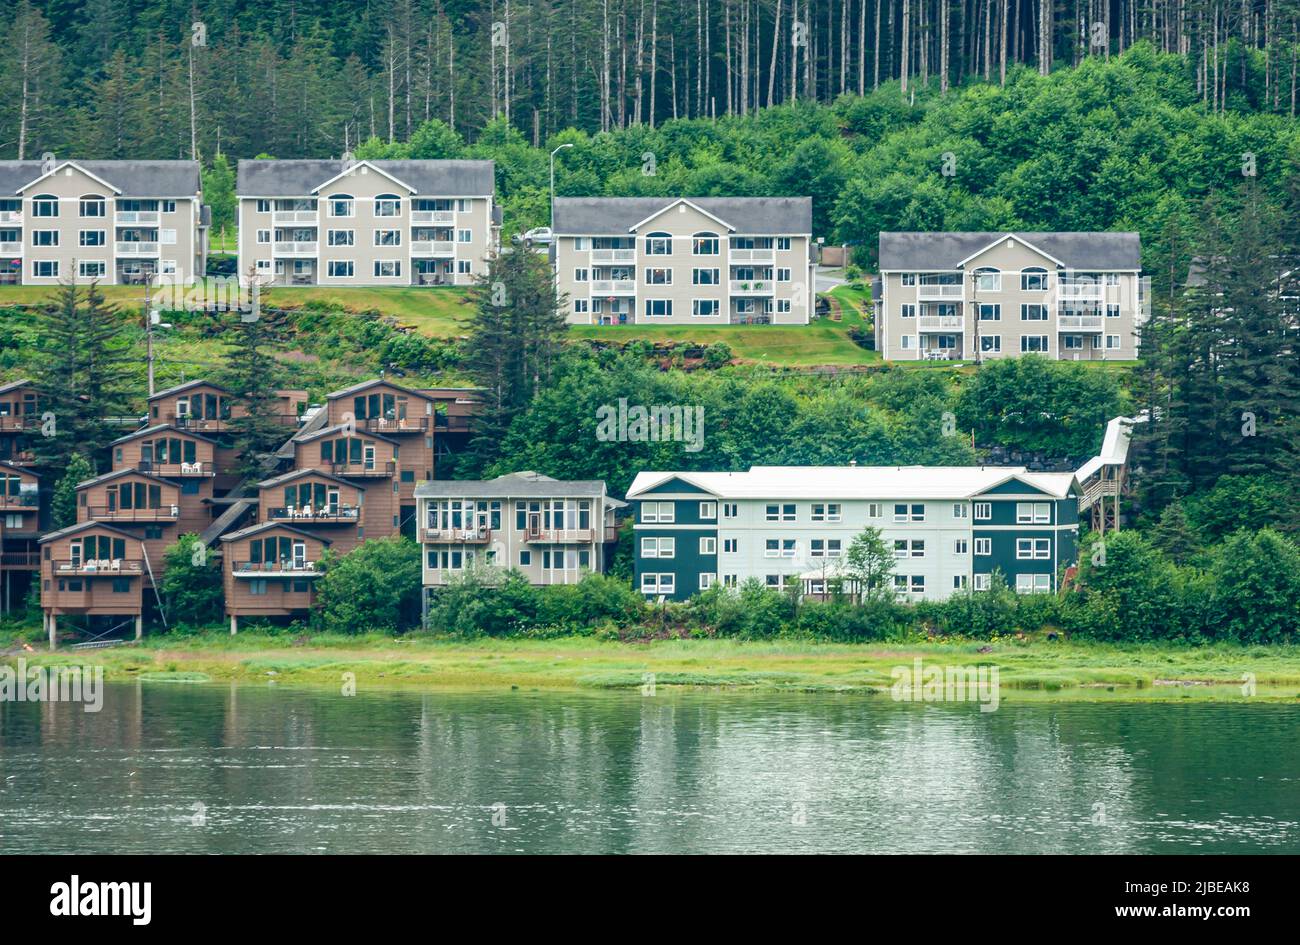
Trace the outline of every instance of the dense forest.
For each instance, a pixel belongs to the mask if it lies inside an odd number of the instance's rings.
[[[1212,111],[1247,109],[1295,115],[1297,100],[1297,28],[1300,6],[1295,0],[391,0],[206,0],[19,0],[0,26],[0,157],[77,150],[103,157],[248,157],[265,152],[284,158],[342,153],[363,140],[408,141],[423,122],[436,118],[472,141],[493,118],[505,119],[536,147],[565,127],[596,132],[685,118],[714,118],[796,101],[828,103],[845,94],[863,95],[885,86],[907,103],[973,83],[1005,85],[1019,66],[1042,74],[1092,58],[1107,60],[1142,41],[1183,58],[1197,100]]]

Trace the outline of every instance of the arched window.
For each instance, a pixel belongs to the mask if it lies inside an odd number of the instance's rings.
[[[664,232],[652,232],[645,239],[645,251],[647,255],[672,255],[672,239],[671,234]]]
[[[355,214],[354,196],[347,194],[335,194],[328,197],[329,215],[332,217],[353,217]]]
[[[47,218],[59,216],[59,203],[58,198],[52,195],[43,194],[32,197],[32,211],[34,217],[45,217]]]
[[[106,216],[106,201],[102,196],[93,194],[82,195],[79,201],[80,217],[97,217],[101,218]]]
[[[391,194],[382,194],[374,197],[374,215],[377,217],[395,217],[400,215],[401,209],[401,200],[397,195]]]
[[[693,235],[693,255],[719,255],[720,238],[717,233],[704,231]]]
[[[1040,267],[1029,267],[1021,271],[1021,287],[1023,291],[1045,291],[1049,288],[1047,270]]]
[[[1001,290],[1001,274],[998,269],[990,267],[983,267],[975,270],[977,291],[986,292],[995,292]]]

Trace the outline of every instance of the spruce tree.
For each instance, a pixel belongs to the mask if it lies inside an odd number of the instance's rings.
[[[277,395],[281,372],[271,349],[282,339],[285,328],[283,314],[277,310],[261,308],[258,290],[254,288],[252,310],[238,313],[234,329],[233,346],[228,356],[224,382],[243,408],[242,415],[233,417],[229,425],[238,454],[238,470],[241,475],[259,477],[266,471],[267,454],[279,447],[289,434],[289,429],[279,417],[280,405]]]
[[[53,528],[60,529],[75,524],[77,515],[76,488],[80,483],[94,476],[94,470],[89,460],[82,453],[77,452],[71,454],[67,462],[64,473],[56,484],[51,501],[51,516]]]

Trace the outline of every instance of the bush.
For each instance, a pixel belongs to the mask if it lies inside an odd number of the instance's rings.
[[[422,571],[419,545],[399,535],[387,538],[367,540],[343,556],[335,558],[327,554],[321,562],[324,573],[317,585],[315,622],[318,628],[326,631],[352,634],[366,632],[399,633],[418,624],[422,587]]]

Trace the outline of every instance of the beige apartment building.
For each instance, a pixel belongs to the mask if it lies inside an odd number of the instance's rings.
[[[109,285],[142,283],[159,277],[174,283],[188,283],[205,274],[210,210],[202,204],[199,164],[192,161],[0,161],[0,284],[53,285],[71,280]]]
[[[617,536],[615,512],[627,504],[608,495],[604,481],[562,481],[531,471],[508,474],[486,481],[427,480],[416,487],[420,541],[424,550],[423,575],[426,608],[432,591],[468,570],[491,568],[519,570],[533,585],[577,583],[588,572],[603,572]]]
[[[486,270],[487,261],[499,244],[500,213],[495,204],[494,164],[490,161],[446,160],[384,160],[349,162],[338,160],[241,160],[238,165],[237,186],[239,232],[238,261],[241,282],[246,282],[253,271],[261,284],[360,286],[469,285]]]
[[[879,239],[879,276],[874,287],[876,346],[886,360],[980,360],[1034,353],[1061,360],[1135,360],[1148,303],[1142,288],[1139,234],[1131,232],[881,232]]]
[[[554,260],[558,293],[571,324],[808,324],[814,305],[811,197],[639,197],[629,198],[573,197],[554,199]]]

